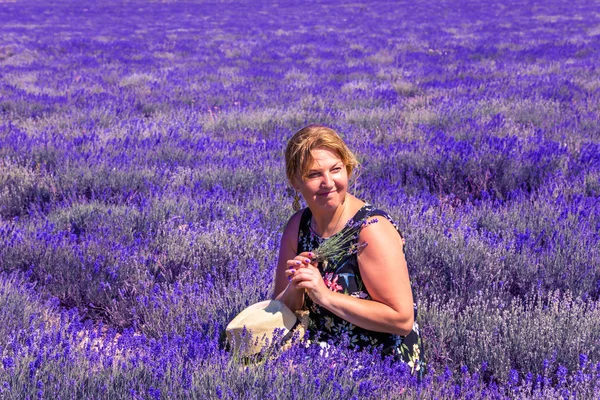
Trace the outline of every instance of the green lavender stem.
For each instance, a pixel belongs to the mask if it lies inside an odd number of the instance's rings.
[[[315,254],[313,261],[321,262],[326,261],[331,261],[336,262],[348,255],[357,253],[362,248],[369,244],[366,242],[358,243],[357,241],[361,230],[372,223],[378,222],[376,218],[368,222],[363,220],[348,225],[338,233],[323,242],[317,249],[312,252]]]

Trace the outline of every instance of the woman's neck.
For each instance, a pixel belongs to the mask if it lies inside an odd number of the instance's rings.
[[[348,204],[351,200],[347,194],[342,203],[337,207],[333,213],[323,213],[321,214],[313,212],[312,214],[311,227],[315,233],[321,237],[327,238],[335,234],[341,230],[349,218],[347,214]]]

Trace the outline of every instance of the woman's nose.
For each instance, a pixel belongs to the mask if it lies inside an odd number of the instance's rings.
[[[331,186],[331,185],[333,181],[331,176],[328,171],[322,175],[323,177],[321,185],[326,187]]]

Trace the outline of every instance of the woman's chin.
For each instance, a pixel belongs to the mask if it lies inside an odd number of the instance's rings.
[[[330,209],[334,210],[342,204],[339,198],[317,198],[314,203],[316,207],[324,209]]]

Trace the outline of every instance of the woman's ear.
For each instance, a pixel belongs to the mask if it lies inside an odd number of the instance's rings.
[[[299,191],[299,190],[301,179],[299,176],[296,176],[291,184],[294,190]]]

